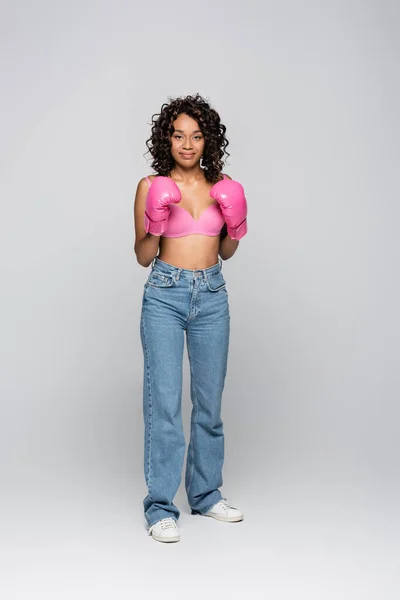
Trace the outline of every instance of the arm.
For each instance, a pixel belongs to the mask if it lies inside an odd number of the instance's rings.
[[[237,249],[239,244],[239,240],[233,240],[228,234],[224,235],[224,229],[226,233],[226,223],[221,231],[219,247],[219,254],[222,260],[226,260],[232,257],[234,253],[235,253]]]
[[[227,226],[225,222],[220,234],[219,253],[222,260],[226,260],[232,257],[234,253],[235,253],[237,249],[239,244],[239,240],[233,240],[227,233]],[[227,175],[225,176],[229,179],[233,179]]]
[[[138,263],[144,267],[148,267],[158,253],[160,237],[152,234],[145,231],[144,218],[146,203],[146,199],[148,190],[148,186],[145,178],[142,178],[138,184],[134,204],[134,218],[135,238],[134,249]]]

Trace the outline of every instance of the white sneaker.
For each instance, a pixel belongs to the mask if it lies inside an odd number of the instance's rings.
[[[202,514],[205,516],[209,516],[221,521],[230,522],[235,522],[242,521],[245,515],[238,509],[227,503],[226,498],[223,498],[219,501],[205,513]]]
[[[162,542],[171,542],[180,541],[180,532],[176,520],[172,517],[168,517],[157,521],[151,525],[148,529],[148,535],[150,535],[156,540]]]

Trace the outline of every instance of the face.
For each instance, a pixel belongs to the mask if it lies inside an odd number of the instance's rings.
[[[171,154],[176,163],[182,166],[193,166],[200,161],[205,145],[205,140],[203,135],[197,122],[186,114],[180,114],[173,123],[174,129],[171,139]]]

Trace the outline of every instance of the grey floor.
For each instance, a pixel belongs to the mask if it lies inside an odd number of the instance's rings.
[[[58,600],[103,599],[122,600],[134,598],[199,599],[240,598],[250,593],[254,599],[293,600],[297,599],[318,600],[397,600],[400,596],[399,573],[399,525],[396,493],[391,493],[389,485],[362,487],[353,482],[312,480],[293,474],[263,476],[264,489],[259,488],[254,474],[240,482],[225,481],[221,491],[246,513],[241,523],[222,523],[210,518],[190,515],[182,484],[175,499],[180,511],[181,542],[171,544],[158,543],[146,534],[141,506],[144,490],[143,481],[110,481],[87,477],[71,484],[66,473],[51,485],[48,476],[37,474],[25,478],[25,488],[19,478],[20,490],[16,497],[15,491],[3,494],[0,537],[1,564],[0,595],[4,600],[25,599]]]

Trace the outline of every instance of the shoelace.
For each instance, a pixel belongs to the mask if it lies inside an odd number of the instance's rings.
[[[227,502],[227,498],[222,498],[217,504],[221,506],[226,512],[230,509],[228,508],[237,508]]]
[[[163,529],[171,528],[176,528],[176,522],[172,517],[168,517],[161,520],[161,525]]]
[[[161,528],[164,530],[168,528],[176,528],[177,526],[176,522],[173,517],[168,517],[160,520]],[[150,534],[155,524],[155,523],[148,529],[148,533]]]

